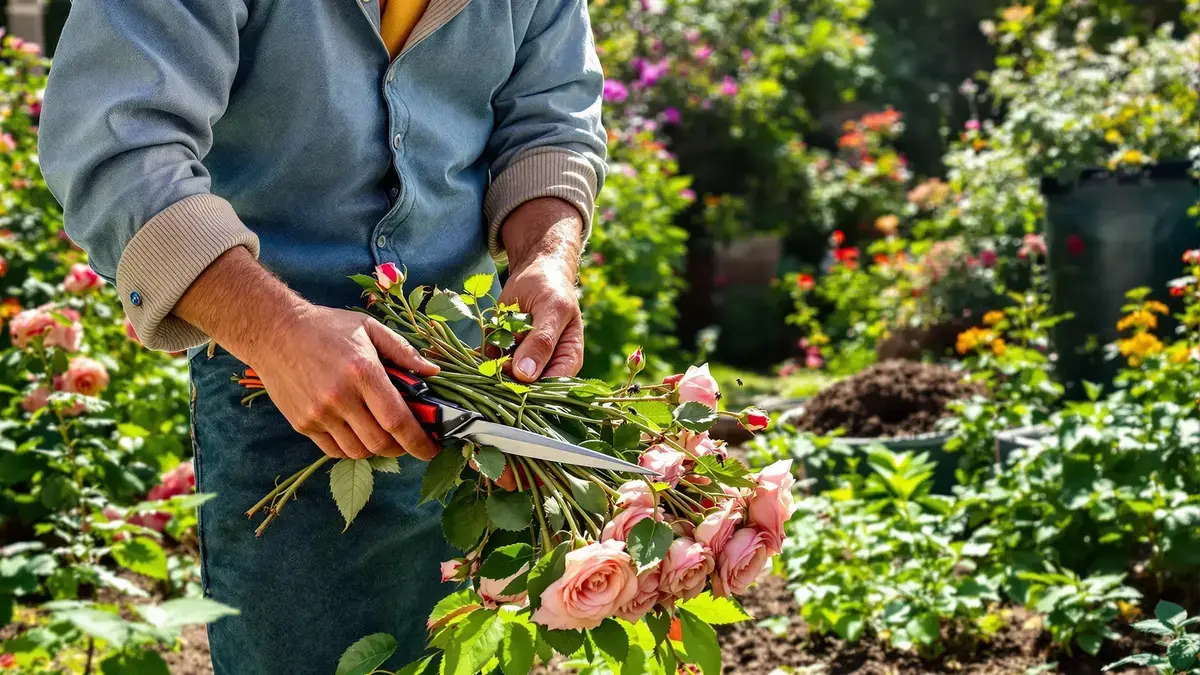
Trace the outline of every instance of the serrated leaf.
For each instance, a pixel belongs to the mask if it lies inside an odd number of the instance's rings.
[[[443,661],[443,674],[448,675],[476,675],[495,654],[498,647],[506,632],[506,626],[495,611],[477,610],[468,615],[456,628],[454,638],[446,648]]]
[[[426,625],[432,627],[465,608],[473,608],[480,605],[481,600],[473,589],[465,589],[450,594],[440,600],[431,612]]]
[[[748,469],[738,461],[731,458],[722,462],[719,458],[713,455],[706,455],[696,459],[693,470],[697,474],[709,476],[721,484],[736,488],[755,488],[756,482],[747,477],[751,474]]]
[[[541,595],[548,586],[562,576],[565,566],[565,556],[570,549],[569,543],[564,542],[542,557],[534,566],[530,572],[527,584],[528,595],[531,611],[535,611],[541,606]]]
[[[427,292],[427,286],[420,286],[411,291],[407,297],[407,301],[411,309],[415,311],[419,310]]]
[[[434,291],[425,308],[425,314],[435,320],[449,323],[470,318],[472,314],[469,308],[457,293],[439,289]]]
[[[544,500],[544,512],[549,525],[552,531],[557,531],[562,529],[565,524],[565,518],[562,511],[561,505],[553,497],[547,496]]]
[[[150,624],[160,629],[173,630],[189,625],[208,624],[228,616],[235,616],[239,614],[238,610],[207,598],[194,597],[169,600],[157,605],[135,605],[134,609]]]
[[[1169,627],[1173,627],[1187,618],[1187,611],[1179,605],[1165,600],[1160,600],[1155,608],[1155,617]]]
[[[467,462],[459,448],[450,447],[444,449],[426,465],[422,483],[419,505],[434,500],[439,500],[452,490],[457,483],[461,473]]]
[[[711,429],[717,418],[716,412],[703,404],[693,401],[688,401],[677,407],[673,413],[674,421],[685,429],[697,433],[702,433]]]
[[[370,461],[345,458],[335,464],[330,475],[330,488],[336,504],[345,521],[344,533],[366,504],[373,490],[373,473]]]
[[[515,345],[515,337],[510,331],[499,329],[491,331],[488,335],[487,343],[494,346],[503,351],[510,349]]]
[[[706,591],[694,598],[681,602],[679,606],[687,610],[706,623],[713,625],[720,625],[738,623],[752,618],[736,600],[726,597],[721,598],[715,597],[710,592]]]
[[[119,565],[136,573],[164,581],[168,580],[168,563],[166,554],[158,543],[146,537],[135,537],[114,544],[111,550],[112,555]]]
[[[1128,665],[1147,666],[1165,664],[1165,660],[1154,654],[1142,653],[1126,657],[1114,663],[1108,665],[1103,668],[1101,672],[1108,672]]]
[[[630,649],[629,636],[625,629],[612,618],[608,618],[595,628],[590,630],[589,634],[598,649],[612,658],[616,663],[622,663],[628,658]]]
[[[339,660],[336,671],[336,675],[367,675],[373,672],[389,658],[397,650],[397,642],[394,636],[384,633],[376,633],[359,639],[344,652]]]
[[[147,649],[121,652],[109,656],[100,662],[100,672],[104,675],[170,675],[169,667],[157,652]]]
[[[1174,631],[1160,621],[1153,619],[1136,622],[1131,627],[1137,631],[1165,637],[1169,637],[1174,635]]]
[[[632,424],[622,424],[613,429],[613,439],[612,444],[615,449],[620,450],[629,450],[636,449],[640,446],[641,436],[641,430]]]
[[[1197,655],[1200,650],[1200,636],[1194,635],[1185,635],[1169,643],[1167,650],[1167,659],[1173,669],[1181,673],[1186,672],[1196,664]]]
[[[487,273],[480,273],[470,276],[464,283],[464,290],[467,294],[476,298],[481,298],[487,296],[490,292],[495,278],[493,274]]]
[[[564,476],[568,483],[572,497],[582,509],[590,513],[605,513],[608,509],[608,503],[605,494],[600,486],[592,482],[568,474]]]
[[[53,612],[53,617],[57,620],[62,620],[71,624],[87,635],[103,640],[113,647],[119,649],[125,646],[132,633],[131,625],[113,614],[89,607],[79,607],[66,610]]]
[[[504,364],[512,358],[508,356],[489,360],[479,364],[478,369],[479,373],[486,377],[495,377],[502,372]]]
[[[532,391],[531,387],[519,383],[506,381],[501,385],[519,395],[523,395]]]
[[[633,410],[643,417],[659,426],[669,426],[673,420],[673,416],[671,410],[667,404],[660,401],[641,401],[630,404],[629,408]]]
[[[518,531],[528,528],[533,518],[532,504],[528,492],[513,492],[495,491],[487,498],[487,513],[490,520],[497,528],[510,531]]]
[[[517,543],[497,548],[489,554],[479,570],[478,575],[483,578],[499,580],[505,579],[517,573],[525,566],[531,564],[534,552],[532,546],[526,543]]]
[[[430,668],[431,664],[438,654],[431,654],[405,666],[395,673],[395,675],[431,675]]]
[[[497,655],[501,669],[505,675],[527,675],[531,672],[535,655],[535,642],[532,632],[526,626],[516,623],[510,623],[507,627],[508,634],[500,647],[500,651]]]
[[[670,527],[664,523],[657,522],[652,518],[644,518],[633,526],[628,535],[626,545],[627,551],[631,557],[639,574],[655,565],[665,557],[674,537],[674,533]]]
[[[558,653],[568,657],[579,651],[584,645],[584,633],[574,630],[549,630],[543,629],[538,632],[546,642]]]
[[[503,473],[507,463],[504,454],[497,449],[492,447],[481,447],[475,454],[474,460],[478,466],[481,473],[488,478],[494,481],[499,479]]]
[[[678,616],[681,622],[682,640],[685,650],[692,661],[699,666],[704,675],[721,675],[721,652],[714,629],[694,615],[686,610],[678,610]]]
[[[401,473],[399,464],[396,457],[377,456],[372,457],[368,460],[372,469],[377,472],[397,474]]]
[[[379,291],[378,280],[374,277],[362,274],[355,274],[348,277],[363,289],[369,291]]]
[[[672,620],[671,616],[664,611],[648,613],[644,618],[653,638],[655,647],[660,644],[667,638]]]
[[[479,540],[488,525],[488,515],[484,501],[476,498],[473,484],[463,484],[456,491],[443,513],[442,524],[444,535],[450,544],[464,551],[473,547]]]

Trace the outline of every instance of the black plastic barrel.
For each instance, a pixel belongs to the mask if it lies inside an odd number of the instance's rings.
[[[1116,329],[1127,290],[1149,286],[1153,297],[1173,306],[1166,283],[1182,274],[1181,254],[1187,249],[1200,247],[1200,220],[1187,212],[1200,201],[1200,189],[1189,161],[1160,163],[1135,174],[1118,174],[1104,170],[1084,170],[1075,180],[1044,179],[1041,188],[1047,200],[1047,236],[1051,290],[1055,313],[1072,313],[1074,318],[1056,326],[1053,336],[1057,358],[1057,372],[1071,394],[1079,395],[1084,380],[1099,384],[1109,384],[1122,363],[1106,359],[1103,347],[1121,337]],[[1169,319],[1161,323],[1158,333],[1165,341],[1175,327]]]

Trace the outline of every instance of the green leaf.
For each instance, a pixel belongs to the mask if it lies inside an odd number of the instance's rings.
[[[1114,663],[1108,665],[1103,668],[1101,672],[1108,672],[1129,665],[1144,666],[1161,665],[1165,665],[1165,660],[1156,654],[1142,653],[1126,657]]]
[[[644,518],[633,526],[627,539],[627,550],[633,561],[639,574],[655,565],[664,558],[673,540],[674,534],[671,528],[664,523],[654,521],[652,518]]]
[[[632,424],[622,424],[614,428],[612,446],[618,450],[629,450],[638,449],[640,445],[641,430]]]
[[[1200,635],[1185,635],[1170,643],[1167,648],[1167,658],[1172,668],[1181,673],[1186,672],[1194,666],[1197,660],[1197,655],[1200,650]]]
[[[505,381],[501,385],[519,395],[523,395],[532,391],[532,388],[526,385],[514,382]]]
[[[435,320],[448,323],[470,318],[472,314],[470,309],[457,293],[436,289],[425,307],[425,314]]]
[[[681,623],[683,643],[685,650],[694,663],[699,666],[704,675],[721,675],[721,652],[714,629],[689,611],[681,609],[677,612]]]
[[[372,291],[379,291],[378,280],[372,276],[361,274],[354,274],[348,278],[353,281],[365,290]]]
[[[497,654],[501,669],[505,675],[527,675],[531,672],[535,655],[535,641],[530,629],[520,623],[509,623],[507,627],[508,634],[500,646],[500,650]]]
[[[436,668],[431,671],[430,668],[431,664],[438,654],[430,654],[401,668],[395,675],[428,675],[431,673],[436,672]]]
[[[494,346],[503,351],[510,349],[515,345],[515,337],[510,331],[499,329],[489,332],[487,339],[487,343]]]
[[[630,404],[629,407],[643,417],[658,425],[664,427],[670,425],[673,420],[673,415],[668,405],[660,401],[641,401]]]
[[[443,513],[442,524],[444,535],[450,544],[464,551],[473,547],[479,540],[488,525],[488,515],[484,501],[477,499],[472,485],[464,484],[458,488]]]
[[[723,462],[717,457],[713,455],[706,455],[696,459],[693,470],[697,474],[708,476],[721,484],[736,488],[755,488],[756,482],[747,477],[751,474],[741,462],[731,459]]]
[[[541,606],[541,595],[548,586],[562,576],[565,566],[565,556],[570,549],[569,542],[564,542],[545,555],[538,561],[530,572],[527,584],[528,595],[531,611],[535,611]]]
[[[490,292],[495,278],[493,274],[487,273],[480,273],[470,276],[464,283],[464,291],[469,295],[475,298],[481,298],[487,296]]]
[[[359,639],[344,652],[339,659],[335,675],[367,675],[374,671],[386,661],[397,650],[397,642],[394,636],[384,633],[376,633]]]
[[[933,645],[939,637],[940,623],[938,616],[934,613],[930,612],[926,612],[914,617],[908,621],[905,627],[906,632],[919,644],[924,645]]]
[[[562,530],[565,525],[565,518],[562,511],[562,507],[557,500],[550,496],[544,498],[544,512],[549,525],[552,531]]]
[[[498,548],[490,553],[480,568],[478,574],[481,577],[490,579],[501,580],[518,573],[522,568],[532,562],[534,550],[531,545],[524,543],[516,543]]]
[[[588,631],[597,648],[618,663],[624,662],[628,657],[630,649],[629,636],[625,629],[612,618],[608,618],[595,628]]]
[[[370,461],[345,458],[335,464],[330,475],[330,485],[334,500],[345,521],[344,533],[367,502],[373,490],[373,474]]]
[[[410,292],[407,299],[409,306],[415,311],[420,309],[422,303],[425,299],[428,287],[424,286],[420,286]]]
[[[376,472],[398,474],[401,472],[397,458],[380,456],[377,455],[372,457],[368,460],[372,469]]]
[[[239,614],[238,610],[207,598],[189,597],[169,600],[157,605],[135,605],[134,609],[149,623],[159,629],[172,630],[188,625],[208,624],[228,616],[235,616]]]
[[[168,564],[167,557],[160,545],[153,540],[146,537],[134,537],[114,544],[110,552],[119,565],[136,573],[164,581],[168,580]]]
[[[547,643],[556,651],[564,656],[568,657],[579,651],[584,646],[584,636],[583,632],[574,630],[547,630],[543,629],[539,633]]]
[[[1097,632],[1086,632],[1076,636],[1076,642],[1084,652],[1090,655],[1095,656],[1099,651],[1103,641],[1103,636]]]
[[[499,529],[511,531],[519,531],[528,528],[533,518],[532,504],[528,492],[514,492],[494,491],[487,499],[487,514],[492,523]]]
[[[53,612],[53,617],[58,620],[62,620],[71,624],[87,635],[103,640],[113,647],[119,649],[125,646],[130,638],[132,631],[131,624],[113,614],[89,607],[80,607],[72,609]]]
[[[1140,621],[1133,624],[1132,628],[1138,631],[1164,637],[1170,637],[1174,635],[1174,631],[1161,622],[1153,619]]]
[[[566,475],[572,496],[579,506],[590,513],[606,513],[608,509],[608,504],[605,494],[600,486],[595,483],[570,475]]]
[[[434,500],[439,500],[451,491],[458,481],[460,475],[467,462],[459,448],[451,447],[445,449],[434,457],[425,468],[425,473],[423,477],[419,505]]]
[[[456,628],[454,638],[446,648],[443,663],[443,674],[448,675],[475,675],[495,654],[500,643],[506,632],[505,624],[495,611],[477,610],[468,615]]]
[[[511,359],[511,357],[505,356],[500,358],[489,360],[478,365],[478,372],[486,377],[495,377],[502,372],[503,365]]]
[[[100,662],[100,672],[104,675],[171,675],[168,666],[159,654],[148,649],[131,652],[121,652],[111,655]]]
[[[664,641],[670,629],[672,619],[670,615],[665,612],[654,612],[645,615],[645,621],[653,637],[656,646]]]
[[[465,589],[451,594],[445,597],[436,604],[429,617],[428,622],[429,627],[436,624],[456,612],[466,607],[477,606],[482,602],[479,597],[472,589]]]
[[[1168,601],[1162,600],[1155,606],[1155,617],[1169,627],[1173,628],[1179,623],[1187,618],[1187,611],[1179,605]]]
[[[507,461],[503,453],[497,449],[492,447],[481,447],[475,454],[475,461],[483,475],[494,481],[499,479],[503,473],[506,467]]]
[[[1082,382],[1087,397],[1089,401],[1093,402],[1097,401],[1102,394],[1103,390],[1102,386],[1086,380]]]
[[[677,407],[673,413],[675,422],[687,430],[697,433],[707,432],[717,420],[716,412],[707,406],[698,402],[688,401]]]
[[[720,625],[738,623],[752,618],[737,601],[731,598],[717,598],[707,591],[693,598],[682,602],[678,606],[687,610],[706,623],[713,625]]]
[[[120,435],[133,438],[145,438],[151,435],[149,431],[135,424],[129,423],[123,423],[117,425],[117,430]]]
[[[862,616],[855,614],[845,614],[840,617],[835,624],[834,629],[835,633],[842,639],[850,643],[856,643],[861,636],[865,627],[865,623]]]

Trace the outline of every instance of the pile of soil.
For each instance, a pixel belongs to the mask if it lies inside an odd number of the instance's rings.
[[[962,374],[944,366],[900,360],[889,360],[874,365],[825,389],[807,403],[804,412],[795,422],[796,428],[825,435],[841,428],[848,436],[867,438],[916,435],[936,431],[937,420],[947,416],[946,403],[986,392],[982,384],[964,382]]]

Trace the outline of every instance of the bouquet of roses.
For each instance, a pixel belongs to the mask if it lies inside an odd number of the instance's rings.
[[[767,415],[753,408],[736,413],[719,411],[719,387],[704,365],[651,385],[636,382],[645,361],[640,349],[628,357],[629,379],[616,387],[597,380],[556,378],[525,385],[506,378],[504,366],[530,322],[517,306],[498,304],[489,296],[493,275],[469,277],[462,293],[423,287],[404,295],[402,270],[390,264],[377,268],[375,277],[356,275],[367,299],[366,311],[406,338],[442,370],[425,381],[433,394],[495,422],[531,431],[641,465],[658,475],[631,480],[614,472],[509,455],[469,443],[447,447],[428,464],[420,499],[444,502],[443,531],[448,541],[465,554],[442,564],[442,581],[462,583],[463,589],[442,600],[428,620],[430,654],[400,672],[469,674],[501,668],[506,675],[529,672],[536,658],[546,662],[556,653],[607,659],[613,672],[672,672],[691,663],[707,675],[720,673],[720,652],[712,625],[749,618],[731,597],[743,593],[781,548],[784,524],[792,511],[790,462],[780,462],[753,474],[707,433],[719,416],[732,417],[751,432],[767,427]],[[348,526],[369,497],[374,473],[396,471],[395,459],[338,460],[330,472],[331,490]],[[395,650],[395,640],[384,634],[362,638],[344,654],[338,673],[373,673]],[[247,514],[267,513],[259,532],[279,513],[300,486],[331,458],[323,457],[278,485]],[[450,324],[477,329],[481,348],[467,346]],[[252,371],[241,382],[254,390],[263,387]]]

